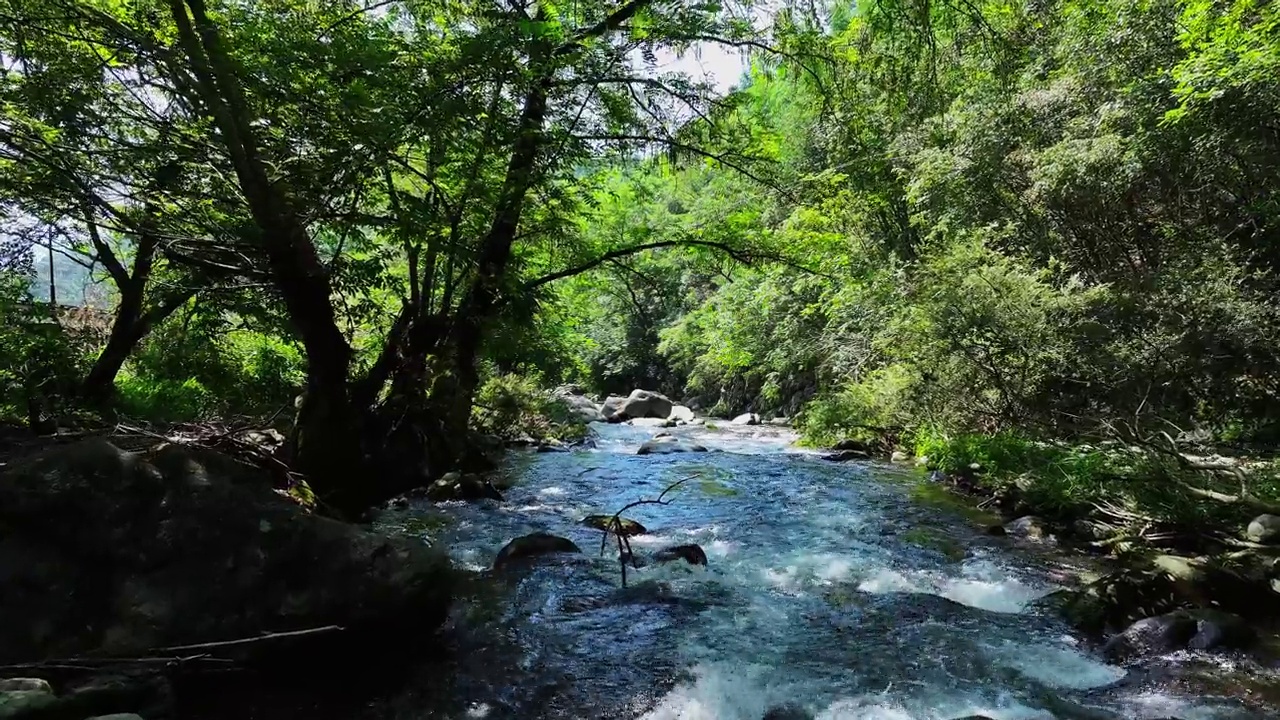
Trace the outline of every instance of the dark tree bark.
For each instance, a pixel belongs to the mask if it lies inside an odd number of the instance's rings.
[[[208,17],[203,0],[169,0],[180,43],[195,73],[197,100],[214,118],[257,230],[273,283],[282,297],[288,317],[302,341],[307,359],[306,391],[296,420],[295,463],[327,505],[341,514],[359,512],[370,496],[360,439],[360,424],[348,395],[351,349],[337,324],[328,275],[284,182],[271,180],[252,127],[252,121],[232,59],[226,54],[217,28]]]

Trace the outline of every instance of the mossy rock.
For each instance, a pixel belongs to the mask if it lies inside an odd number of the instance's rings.
[[[958,562],[964,559],[967,553],[965,548],[953,539],[945,536],[935,530],[928,528],[914,528],[903,533],[900,537],[902,541],[925,549],[937,551],[952,562]]]
[[[628,537],[644,534],[648,531],[643,525],[636,521],[628,518],[618,518],[619,531],[615,534]],[[582,519],[581,524],[603,531],[607,529],[614,531],[610,526],[613,516],[601,515],[590,515]]]

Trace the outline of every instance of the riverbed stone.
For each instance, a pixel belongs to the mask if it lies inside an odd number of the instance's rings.
[[[668,417],[670,420],[681,421],[688,423],[694,420],[695,414],[693,410],[683,405],[676,404],[673,405]]]
[[[628,420],[628,424],[639,427],[646,427],[661,428],[668,427],[668,420],[664,418],[641,417]]]
[[[675,561],[682,559],[692,565],[698,565],[707,566],[708,560],[704,550],[698,544],[685,544],[670,547],[659,550],[654,556],[654,561],[659,563]]]
[[[1246,528],[1245,536],[1248,540],[1258,543],[1272,543],[1280,539],[1280,515],[1262,514],[1253,519]]]
[[[894,463],[904,463],[909,462],[910,456],[906,453],[899,450],[892,453],[889,460]]]
[[[488,479],[481,475],[472,473],[462,473],[455,471],[446,474],[435,481],[427,488],[427,498],[435,502],[456,501],[473,501],[485,499],[503,500],[502,494]]]
[[[760,425],[760,415],[753,413],[745,413],[734,417],[731,421],[732,424],[741,425]]]
[[[600,408],[601,415],[608,423],[618,423],[623,422],[629,418],[621,413],[622,406],[626,403],[627,397],[612,395],[605,399]]]
[[[786,704],[769,708],[763,716],[762,720],[813,720],[814,715],[798,705],[792,704]]]
[[[831,462],[839,462],[862,461],[871,459],[871,455],[865,451],[859,450],[842,450],[836,452],[828,453],[821,456],[823,460]]]
[[[517,561],[545,555],[561,553],[582,553],[581,549],[569,539],[543,532],[535,532],[512,540],[500,550],[495,559],[493,565],[494,569],[500,569],[508,566]]]
[[[1048,540],[1052,533],[1047,522],[1037,516],[1023,516],[1004,525],[1007,535],[1014,537],[1032,540]]]
[[[600,406],[580,392],[571,392],[579,388],[572,386],[566,387],[562,386],[554,392],[554,397],[562,402],[581,420],[585,422],[597,422],[605,419],[601,411]]]
[[[647,532],[646,528],[637,521],[627,518],[618,518],[620,530],[617,534],[627,537],[643,534]],[[614,517],[606,515],[590,515],[581,520],[582,524],[603,531],[609,526]]]
[[[275,491],[269,474],[214,451],[171,443],[132,453],[99,438],[49,449],[0,474],[0,585],[0,663],[92,654],[135,656],[163,647],[258,636],[264,633],[336,625],[346,628],[345,637],[389,632],[388,642],[416,642],[417,633],[436,629],[448,614],[453,576],[447,556],[412,538],[386,536],[307,512]]]
[[[1193,609],[1176,611],[1140,620],[1109,640],[1103,650],[1109,658],[1122,661],[1137,657],[1161,654],[1184,649],[1203,650],[1248,648],[1256,639],[1256,630],[1239,616],[1211,609]]]
[[[628,419],[647,418],[655,418],[664,420],[669,417],[673,407],[672,401],[664,395],[655,391],[636,389],[618,403],[614,415],[607,418],[612,422]]]
[[[667,435],[668,436],[656,437],[643,443],[637,451],[637,455],[683,453],[692,452],[706,452],[707,448],[701,445],[685,439]]]

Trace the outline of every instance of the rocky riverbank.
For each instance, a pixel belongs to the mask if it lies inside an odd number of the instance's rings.
[[[1162,509],[1121,504],[1102,492],[1080,493],[1072,502],[1063,502],[1064,493],[1046,491],[1040,484],[1056,482],[1028,472],[1000,477],[979,463],[952,462],[943,469],[936,460],[911,458],[899,450],[886,460],[920,465],[924,483],[936,485],[1003,519],[987,528],[989,534],[1009,538],[1010,542],[1053,546],[1063,552],[1088,554],[1100,560],[1105,572],[1078,580],[1078,586],[1055,594],[1043,602],[1063,612],[1078,628],[1097,640],[1107,657],[1120,661],[1186,649],[1202,651],[1250,651],[1264,646],[1280,625],[1280,516],[1260,511],[1266,503],[1240,501],[1243,490],[1232,496],[1207,489],[1213,476],[1199,478],[1116,475],[1109,482],[1137,484],[1162,481],[1192,494],[1201,490],[1199,502],[1224,506],[1218,511],[1204,514],[1213,520],[1188,527],[1156,515]],[[1233,477],[1242,478],[1240,460],[1162,457],[1189,471],[1232,470]],[[888,451],[852,440],[831,448],[825,457],[832,461],[869,460]],[[1125,467],[1143,467],[1145,448],[1123,448],[1133,459]]]

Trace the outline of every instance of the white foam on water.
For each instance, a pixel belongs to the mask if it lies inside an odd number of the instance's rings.
[[[1186,701],[1157,691],[1148,691],[1123,697],[1122,703],[1133,717],[1175,717],[1187,720],[1211,720],[1217,716],[1217,712],[1209,708],[1197,708]]]
[[[1008,641],[1001,645],[987,648],[994,661],[1016,670],[1023,675],[1049,686],[1068,689],[1089,689],[1110,685],[1123,678],[1127,673],[1124,669],[1093,659],[1073,648],[1065,645],[1024,644]]]
[[[928,592],[928,587],[896,571],[885,568],[881,568],[861,581],[858,586],[859,591],[877,594],[897,593]]]
[[[881,594],[898,592],[935,594],[965,605],[994,612],[1009,613],[1020,613],[1032,602],[1052,592],[1052,587],[1027,584],[1004,569],[987,561],[965,563],[961,570],[961,575],[957,577],[934,572],[920,571],[905,573],[887,568],[878,569],[860,582],[858,589],[864,592]]]
[[[567,491],[563,488],[556,486],[548,486],[550,487],[543,488],[538,491],[539,495],[551,497],[557,497],[566,495]]]
[[[769,687],[769,668],[759,665],[745,665],[733,667],[700,665],[694,669],[695,681],[690,684],[681,684],[671,690],[648,712],[639,720],[758,720],[770,706],[782,700],[778,690]]]

